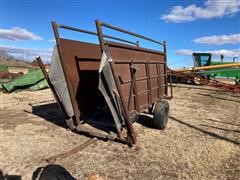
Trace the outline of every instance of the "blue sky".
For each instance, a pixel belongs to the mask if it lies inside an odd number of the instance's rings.
[[[220,59],[220,54],[224,54],[226,59],[230,60],[236,56],[240,59],[240,0],[209,0],[205,1],[199,0],[178,0],[162,1],[151,0],[127,1],[123,0],[109,1],[100,1],[60,0],[56,1],[52,0],[41,0],[43,1],[25,0],[20,1],[14,0],[1,0],[1,27],[0,32],[1,37],[1,49],[6,51],[10,54],[27,60],[31,60],[37,55],[41,55],[46,61],[50,61],[51,54],[51,50],[55,43],[51,24],[53,20],[61,24],[63,24],[95,31],[95,19],[100,19],[103,21],[123,28],[161,41],[166,40],[168,53],[168,64],[172,67],[192,66],[192,61],[191,54],[193,51],[206,52],[211,52],[216,60]],[[76,36],[63,32],[64,35],[71,37],[76,37],[82,40],[86,40],[97,43],[97,39],[89,36],[80,35]],[[156,46],[143,42],[142,44],[148,47],[157,48]],[[118,35],[126,37],[111,31],[110,35]]]

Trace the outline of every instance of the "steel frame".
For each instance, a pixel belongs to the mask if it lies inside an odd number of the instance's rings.
[[[65,29],[89,34],[98,36],[100,46],[101,50],[107,54],[108,58],[111,58],[111,50],[108,48],[115,47],[136,51],[153,54],[164,56],[164,62],[158,61],[123,60],[113,61],[109,62],[114,78],[120,98],[124,116],[125,126],[126,127],[128,136],[127,141],[131,144],[135,144],[137,140],[135,131],[132,125],[131,117],[130,114],[134,113],[130,111],[130,102],[132,97],[134,98],[134,102],[136,109],[138,113],[144,108],[148,108],[154,103],[158,101],[163,98],[168,99],[172,99],[172,84],[170,79],[170,84],[171,96],[168,96],[168,88],[169,86],[167,80],[167,58],[166,41],[160,42],[150,38],[122,29],[100,21],[99,19],[94,22],[96,23],[97,33],[81,29],[63,25],[52,22],[52,25],[58,49],[63,70],[66,80],[75,116],[73,117],[71,130],[76,126],[76,130],[87,133],[94,136],[100,137],[104,137],[110,139],[119,139],[123,140],[121,133],[118,134],[118,137],[102,134],[85,130],[81,126],[81,122],[80,120],[78,107],[74,101],[74,93],[72,87],[71,81],[68,76],[66,69],[66,64],[64,64],[62,60],[64,55],[62,51],[62,45],[61,47],[60,37],[58,29],[61,28]],[[140,38],[157,44],[163,47],[163,52],[150,49],[143,48],[139,46],[139,41],[134,42],[130,41],[120,38],[108,35],[103,34],[102,27],[108,28]],[[115,71],[115,66],[118,64],[128,64],[131,72],[131,80],[129,81],[120,82],[119,76]],[[143,64],[146,70],[146,77],[138,78],[136,77],[134,67],[138,65]],[[130,88],[131,90],[128,97],[127,103],[122,91],[121,84],[131,83]],[[147,90],[140,92],[138,92],[137,82],[144,80],[148,81],[147,82]],[[141,106],[139,103],[139,96],[147,92],[148,99],[147,103]],[[150,71],[150,66],[151,64],[156,66],[157,71],[157,75],[151,76]],[[64,113],[64,108],[62,107],[61,102],[55,92],[53,87],[50,86],[57,101]],[[158,97],[155,99],[153,99],[152,94],[152,90],[156,89],[158,90]],[[152,79],[157,79],[158,87],[153,88],[151,82]],[[161,94],[162,86],[165,89],[164,96],[159,95]],[[115,40],[121,42],[114,42],[106,40],[104,38]],[[164,66],[164,71],[160,73],[160,66]],[[161,84],[161,80],[162,76],[164,79],[164,84]]]

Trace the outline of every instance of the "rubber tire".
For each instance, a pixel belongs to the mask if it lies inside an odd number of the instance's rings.
[[[154,109],[153,116],[153,128],[160,129],[162,130],[166,128],[167,126],[168,119],[169,113],[169,105],[168,101],[164,100],[162,100],[156,104]]]

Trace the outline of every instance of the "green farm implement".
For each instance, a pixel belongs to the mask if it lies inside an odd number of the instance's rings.
[[[240,84],[240,63],[232,62],[223,62],[223,55],[221,55],[221,61],[212,61],[212,54],[208,53],[193,53],[193,59],[194,67],[190,68],[175,69],[174,71],[175,73],[179,73],[194,74],[208,79],[208,80],[217,78],[221,78],[234,79],[236,84]]]

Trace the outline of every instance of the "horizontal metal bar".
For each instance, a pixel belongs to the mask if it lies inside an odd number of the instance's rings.
[[[126,40],[119,38],[107,35],[103,35],[103,37],[104,37],[116,40],[124,42],[138,46],[139,43]]]
[[[84,33],[98,36],[99,35],[95,32],[91,31],[78,28],[76,28],[72,27],[59,24],[58,27],[61,28],[62,28],[75,31]],[[115,40],[124,42],[138,46],[138,43],[136,42],[134,42],[123,39],[108,35],[102,35],[105,37],[110,39],[114,39]]]
[[[163,61],[164,62],[156,61],[148,61],[134,60],[118,60],[113,62],[116,64],[132,64],[130,63],[137,64],[148,64],[146,63],[153,64],[163,64],[167,63]]]
[[[164,77],[167,75],[161,74],[158,76],[159,75],[154,76],[146,77],[148,76],[137,78],[136,81],[138,81],[150,79],[154,79],[160,77]]]
[[[78,28],[76,28],[64,25],[60,24],[57,25],[59,26],[57,27],[62,28],[75,31],[89,34],[94,35],[98,36],[96,35],[98,35],[96,32],[85,30]]]
[[[157,76],[151,76],[149,79],[146,75],[146,77],[141,77],[137,79],[136,80],[136,81],[140,81],[150,79],[154,79],[160,77],[165,77],[168,75],[161,74],[160,76],[156,75]],[[126,80],[128,81],[124,81],[120,84],[126,84],[131,83],[131,80]]]
[[[149,89],[147,90],[141,91],[136,94],[137,96],[138,94],[138,96],[149,92],[150,90]],[[168,85],[162,85],[159,87],[166,87]],[[157,90],[159,88],[158,86]],[[152,88],[152,90],[153,90],[153,89]]]
[[[151,92],[153,90],[159,89],[158,85],[157,87],[151,88]]]
[[[153,76],[150,76],[149,79],[154,79],[160,77],[157,75]],[[165,76],[165,75],[164,74],[164,76]]]
[[[111,46],[115,47],[119,47],[123,48],[130,49],[138,51],[147,52],[155,54],[166,55],[164,52],[159,51],[145,48],[132,46],[120,43],[110,41],[106,41],[104,42]]]
[[[91,136],[102,138],[106,138],[110,140],[114,140],[118,139],[117,135],[109,134],[102,133],[94,131],[87,129],[85,127],[84,128],[82,124],[81,124],[77,126],[76,130],[77,132],[84,133]]]
[[[149,90],[141,91],[138,93],[137,94],[137,95],[141,95],[149,92],[150,90],[148,89]],[[151,92],[153,90],[159,89],[159,87],[153,87],[155,88],[151,88]],[[167,87],[167,85],[161,85],[160,88],[163,87]],[[135,96],[134,94],[133,96]]]
[[[149,90],[143,90],[145,91],[141,91],[136,94],[137,95],[141,95],[149,92]]]
[[[102,22],[101,21],[102,26],[112,29],[114,29],[114,30],[122,32],[130,35],[144,39],[164,46],[166,45],[163,43],[150,38],[140,35],[139,34],[128,31],[115,26]]]

